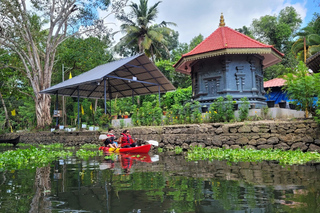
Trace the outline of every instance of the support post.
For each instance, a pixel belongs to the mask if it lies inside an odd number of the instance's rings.
[[[160,86],[159,84],[158,88],[159,102],[159,107],[161,107],[160,94]]]
[[[132,90],[132,105],[134,105],[134,90]]]
[[[80,105],[79,101],[80,97],[79,91],[79,87],[77,88],[78,92],[78,127],[80,130]]]
[[[58,92],[57,90],[56,97],[56,110],[58,110]],[[56,117],[56,128],[58,125],[59,117]]]
[[[106,80],[104,77],[104,109],[105,107],[104,112],[106,115],[106,110],[107,106],[106,101]]]
[[[64,96],[62,96],[62,116],[63,120],[62,118],[63,125],[65,125],[65,107]],[[62,83],[64,80],[64,64],[62,64]]]

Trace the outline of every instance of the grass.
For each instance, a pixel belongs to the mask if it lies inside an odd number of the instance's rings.
[[[320,162],[320,154],[316,152],[303,152],[299,150],[291,151],[285,151],[278,149],[266,149],[262,150],[244,149],[210,149],[199,147],[195,147],[188,151],[186,158],[191,161],[204,160],[225,160],[229,162],[250,162],[273,161],[278,161],[282,165],[306,164],[308,162]]]

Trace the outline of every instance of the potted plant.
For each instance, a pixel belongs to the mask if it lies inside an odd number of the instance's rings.
[[[202,113],[207,113],[208,112],[208,108],[207,105],[203,105],[201,109],[202,109]]]
[[[236,101],[233,101],[233,105],[234,111],[238,110],[238,105]]]
[[[129,113],[127,112],[124,113],[124,118],[128,118],[129,117]]]
[[[279,103],[279,107],[282,108],[286,108],[286,101],[281,100]]]
[[[268,96],[268,100],[265,102],[267,102],[267,106],[270,108],[273,108],[275,104],[275,100],[270,100],[271,95],[269,94],[272,92],[271,88],[268,88],[266,92],[267,96]]]

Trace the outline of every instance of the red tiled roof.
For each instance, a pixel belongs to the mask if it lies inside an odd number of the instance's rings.
[[[264,82],[264,88],[275,87],[280,87],[284,86],[284,85],[286,81],[287,80],[285,80],[281,78],[274,78],[276,79],[272,79],[268,81]]]
[[[223,49],[234,48],[271,48],[280,55],[284,57],[284,54],[275,49],[272,45],[267,45],[259,42],[239,32],[228,27],[224,26],[225,27],[220,27],[216,30],[208,37],[188,53],[182,55],[182,57],[194,55],[209,52]]]

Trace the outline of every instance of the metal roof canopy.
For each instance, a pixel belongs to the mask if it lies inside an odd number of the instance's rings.
[[[150,60],[145,54],[138,54],[138,55],[111,62],[103,65],[98,66],[91,70],[74,77],[44,90],[40,91],[40,93],[45,94],[58,95],[63,96],[78,97],[78,124],[80,129],[80,123],[79,115],[80,113],[79,98],[93,98],[100,99],[104,98],[105,112],[106,115],[106,99],[120,98],[138,95],[143,95],[159,93],[159,107],[160,105],[160,94],[168,91],[175,90],[175,88],[171,83],[155,65]],[[58,98],[56,104],[56,108],[58,111]],[[58,124],[58,117],[57,119],[57,126]]]
[[[109,99],[127,97],[134,95],[144,95],[158,93],[164,93],[168,91],[175,90],[175,88],[171,83],[155,65],[150,60],[145,54],[138,54],[138,55],[111,62],[103,65],[98,66],[91,70],[74,77],[51,87],[41,91],[40,93],[44,93],[54,95],[87,98],[95,98],[100,99],[104,98]],[[109,96],[105,97],[105,92],[107,92]]]

